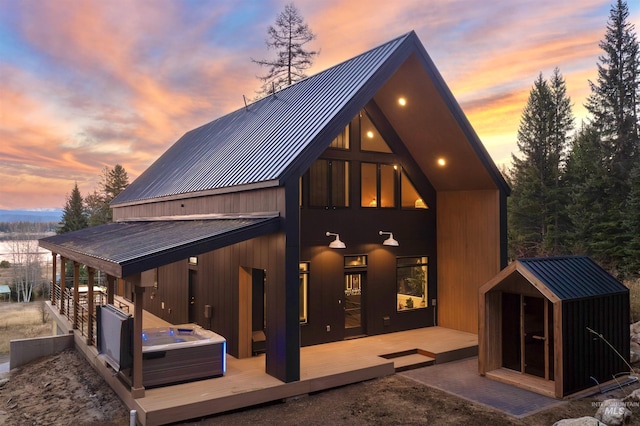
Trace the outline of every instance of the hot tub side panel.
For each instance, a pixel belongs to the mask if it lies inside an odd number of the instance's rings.
[[[224,342],[219,342],[206,345],[200,345],[171,350],[143,353],[143,386],[151,387],[190,381],[224,375],[224,370],[226,351]]]

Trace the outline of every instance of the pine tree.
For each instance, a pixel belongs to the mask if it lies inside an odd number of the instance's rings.
[[[523,158],[513,155],[513,166],[511,174],[513,192],[509,200],[509,208],[510,248],[512,257],[548,255],[561,252],[560,230],[563,214],[561,179],[562,168],[568,141],[568,132],[574,127],[570,101],[566,94],[566,85],[558,69],[556,69],[550,85],[540,74],[533,87],[523,112],[517,138],[517,145]]]
[[[624,218],[623,223],[626,232],[629,238],[624,251],[624,261],[622,267],[624,275],[628,277],[634,277],[636,278],[640,276],[640,161],[636,161],[630,173],[630,192],[627,200],[626,211],[627,213]]]
[[[275,26],[269,26],[268,31],[269,38],[266,42],[268,49],[275,49],[277,53],[276,59],[251,60],[263,67],[268,67],[267,75],[257,77],[264,83],[258,94],[263,95],[272,93],[306,77],[305,70],[311,67],[314,58],[319,52],[305,49],[305,45],[316,38],[293,3],[285,5],[284,10],[276,17]]]
[[[99,189],[86,197],[85,202],[86,208],[89,218],[88,220],[89,226],[93,226],[108,223],[112,221],[112,212],[109,205],[114,198],[127,187],[129,183],[127,173],[121,165],[118,164],[111,169],[104,167],[102,174]]]
[[[638,92],[640,81],[638,46],[633,25],[628,22],[629,11],[625,2],[619,0],[611,7],[605,38],[599,44],[605,53],[599,57],[597,82],[589,82],[592,92],[585,106],[593,116],[592,125],[597,132],[601,146],[601,159],[603,171],[601,195],[603,210],[606,214],[599,223],[593,225],[598,229],[592,236],[598,239],[593,241],[590,247],[612,271],[616,272],[625,261],[625,247],[631,237],[624,225],[630,193],[630,176],[635,156],[639,154],[638,115]]]
[[[62,219],[60,226],[56,232],[60,234],[86,228],[88,225],[85,209],[84,208],[83,199],[79,190],[77,183],[75,183],[74,187],[66,202],[63,212]]]

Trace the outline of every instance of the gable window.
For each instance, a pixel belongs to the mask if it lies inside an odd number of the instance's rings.
[[[313,207],[349,207],[349,161],[337,160],[318,159],[311,167],[309,171],[309,205]]]
[[[428,207],[426,203],[417,191],[412,183],[408,177],[403,171],[401,178],[401,205],[403,209],[427,209]]]
[[[332,142],[329,146],[329,148],[333,148],[337,149],[348,150],[350,149],[349,130],[350,126],[349,127],[349,123]]]
[[[396,196],[397,166],[388,164],[366,163],[361,163],[361,207],[374,207],[391,208],[396,207]]]
[[[410,310],[422,308],[426,308],[428,277],[428,257],[423,256],[419,257],[397,258],[397,307],[398,311]]]
[[[392,151],[378,130],[369,117],[364,109],[360,114],[360,124],[361,128],[360,135],[361,151],[368,151],[386,153],[392,153]]]

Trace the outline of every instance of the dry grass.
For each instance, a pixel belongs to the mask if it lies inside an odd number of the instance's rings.
[[[43,315],[40,302],[22,303],[12,302],[0,302],[0,354],[8,354],[11,340],[37,337],[51,335],[52,333],[52,324],[47,315],[45,323],[42,322]]]

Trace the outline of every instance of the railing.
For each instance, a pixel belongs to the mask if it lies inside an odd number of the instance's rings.
[[[71,288],[62,288],[56,283],[53,288],[56,298],[54,306],[58,306],[62,313],[73,326],[74,329],[79,329],[83,337],[88,337],[89,312],[88,305],[88,295],[84,293],[80,295],[78,303],[74,303],[74,290]],[[95,344],[95,336],[97,335],[96,314],[95,307],[107,304],[107,295],[100,291],[94,292],[94,309],[91,314],[92,324],[92,335],[91,344]],[[73,315],[75,311],[78,313],[77,317]]]

